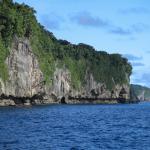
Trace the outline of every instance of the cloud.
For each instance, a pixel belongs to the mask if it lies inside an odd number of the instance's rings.
[[[113,27],[109,32],[113,34],[124,35],[129,35],[133,33],[128,29],[124,29],[120,27]]]
[[[144,58],[141,56],[140,57],[129,54],[123,54],[124,58],[125,57],[130,61],[140,61]]]
[[[137,33],[145,31],[147,31],[148,28],[149,30],[149,25],[148,25],[141,23],[136,23],[138,24],[133,24],[131,27],[131,28],[133,31],[133,32]]]
[[[48,29],[50,29],[59,30],[61,27],[61,22],[65,21],[64,20],[63,18],[53,13],[49,14],[45,14],[40,16],[40,20],[43,25]]]
[[[136,77],[133,79],[133,83],[143,85],[149,87],[150,87],[150,72],[148,73],[143,73],[140,77]]]
[[[149,26],[141,23],[137,23],[130,26],[126,28],[124,28],[118,25],[114,25],[111,21],[105,19],[99,18],[101,17],[91,15],[89,12],[79,12],[70,17],[70,20],[74,22],[79,25],[86,27],[95,27],[104,29],[109,33],[118,35],[122,36],[126,36],[131,35],[135,33],[139,33],[145,31],[148,27]]]
[[[113,34],[124,35],[131,35],[135,33],[140,33],[148,29],[150,27],[148,25],[140,23],[136,23],[138,24],[134,24],[130,26],[130,27],[125,29],[121,27],[113,26],[112,27],[112,28],[109,32]]]
[[[138,7],[136,8],[131,8],[119,10],[120,13],[123,14],[146,14],[150,12],[150,10],[143,7]]]
[[[123,56],[127,58],[133,67],[143,67],[146,65],[142,63],[139,61],[142,61],[143,57],[140,56],[140,57],[129,54],[123,54]]]
[[[70,18],[71,20],[72,21],[73,21],[80,25],[85,26],[97,27],[101,27],[105,28],[110,26],[110,23],[109,22],[102,19],[101,18],[92,16],[89,12],[80,12]]]
[[[138,62],[133,62],[131,63],[133,67],[141,67],[146,66],[142,63]]]
[[[150,87],[150,73],[144,73],[142,76],[141,80],[146,84],[148,84]]]

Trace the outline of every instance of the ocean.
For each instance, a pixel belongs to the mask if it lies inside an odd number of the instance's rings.
[[[0,150],[150,150],[150,103],[146,102],[137,104],[125,104],[103,105],[49,105],[45,106],[21,107],[8,107],[0,108]]]

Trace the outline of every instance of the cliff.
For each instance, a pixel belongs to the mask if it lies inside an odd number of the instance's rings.
[[[111,54],[101,51],[97,51],[91,46],[81,43],[77,45],[71,44],[70,42],[63,40],[57,40],[52,33],[44,29],[37,21],[34,15],[35,11],[27,5],[14,3],[10,0],[0,1],[0,105],[11,105],[22,104],[26,105],[35,104],[60,103],[107,103],[130,102],[130,89],[129,78],[131,74],[132,68],[127,59],[118,54]]]
[[[139,101],[150,101],[150,88],[144,86],[131,84],[131,89],[133,92],[131,93],[135,93],[135,95]]]

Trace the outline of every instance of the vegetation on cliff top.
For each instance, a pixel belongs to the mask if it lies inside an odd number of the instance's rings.
[[[144,86],[131,84],[131,91],[132,89],[137,97],[142,96],[143,96],[145,100],[150,100],[150,88]],[[143,94],[145,95],[142,95]]]
[[[107,88],[112,88],[116,84],[129,83],[128,78],[131,74],[132,68],[127,59],[118,54],[113,54],[111,55],[103,51],[97,51],[91,46],[81,43],[77,45],[71,44],[70,42],[63,40],[57,40],[52,33],[48,31],[41,25],[37,21],[35,15],[35,10],[32,8],[24,4],[13,3],[13,0],[2,0],[0,3],[0,73],[0,77],[4,79],[4,74],[7,74],[7,68],[4,62],[9,53],[8,49],[11,45],[14,36],[23,37],[29,38],[34,53],[37,57],[39,61],[40,67],[45,77],[46,83],[50,83],[55,69],[55,67],[66,67],[70,70],[72,79],[72,86],[75,88],[80,88],[85,82],[85,75],[87,71],[93,74],[96,81],[100,81],[102,83],[106,83]]]

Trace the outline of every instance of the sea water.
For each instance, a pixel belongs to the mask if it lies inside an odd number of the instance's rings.
[[[10,107],[0,108],[0,150],[110,150],[150,150],[150,103],[146,102],[145,103],[135,104],[127,104],[105,105],[58,105],[40,106],[36,106],[25,108]]]

